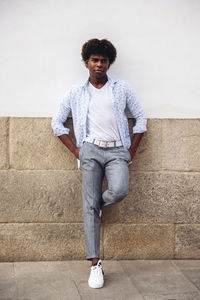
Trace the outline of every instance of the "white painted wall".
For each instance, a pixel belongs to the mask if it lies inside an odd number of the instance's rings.
[[[109,74],[126,80],[133,86],[149,118],[200,118],[200,91],[199,87],[200,75],[200,0],[192,0],[85,0],[0,0],[0,107],[0,116],[50,116],[55,112],[62,97],[66,91],[71,85],[87,78],[88,74],[81,60],[80,52],[82,44],[87,40],[93,37],[110,39],[118,50],[118,59],[111,68]]]

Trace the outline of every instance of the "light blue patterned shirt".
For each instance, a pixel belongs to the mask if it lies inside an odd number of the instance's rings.
[[[73,120],[74,131],[76,139],[76,146],[81,147],[85,138],[88,134],[87,117],[90,99],[89,89],[88,91],[89,78],[84,84],[77,86],[72,87],[68,92],[61,102],[57,113],[53,116],[51,124],[55,136],[59,136],[65,134],[69,134],[69,128],[64,127],[64,124],[68,117],[71,112]],[[112,88],[113,94],[113,109],[122,143],[125,149],[130,148],[131,142],[128,124],[128,120],[125,109],[128,108],[132,116],[136,120],[135,125],[133,128],[133,133],[141,133],[147,131],[146,126],[147,120],[143,109],[139,103],[135,94],[132,88],[125,82],[121,80],[111,78],[108,76],[108,82]]]

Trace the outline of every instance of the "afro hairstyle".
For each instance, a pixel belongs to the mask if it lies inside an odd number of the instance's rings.
[[[100,39],[91,39],[89,40],[83,44],[81,53],[83,61],[85,62],[89,59],[91,55],[101,55],[107,57],[108,57],[110,66],[115,60],[117,55],[117,53],[116,49],[111,42],[106,39],[98,40]]]

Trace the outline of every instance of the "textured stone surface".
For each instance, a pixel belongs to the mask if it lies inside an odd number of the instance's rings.
[[[176,266],[176,260],[120,260],[122,261],[106,260],[102,261],[105,276],[105,280],[103,289],[91,289],[88,285],[88,279],[91,263],[85,260],[79,261],[72,261],[31,262],[0,263],[0,300],[42,300],[46,299],[51,300],[61,300],[68,299],[76,300],[80,299],[85,300],[91,299],[100,300],[104,299],[109,300],[192,300],[200,300],[199,281],[200,269],[199,260],[191,261],[187,261],[187,265],[192,266],[196,262],[195,269],[186,268],[182,269]]]
[[[8,148],[8,136],[9,126],[9,122],[8,118],[1,117],[0,120],[0,169],[8,169],[9,165],[8,154],[9,149]]]
[[[163,169],[172,170],[200,171],[200,119],[179,119],[162,119],[162,126],[163,130],[162,135],[162,153],[163,151],[162,165]]]
[[[155,295],[146,296],[145,295],[144,300],[200,300],[200,292],[191,292],[187,293],[188,292],[184,293],[179,293],[177,294],[175,293]],[[175,280],[174,285],[176,282]]]
[[[187,122],[188,127],[187,125],[188,134],[187,138],[188,144],[188,160],[189,170],[196,171],[200,171],[200,118],[196,120],[188,120]]]
[[[14,266],[12,263],[1,263],[0,266],[0,300],[7,299],[15,299],[17,290],[15,277]]]
[[[10,151],[11,167],[17,169],[37,169],[41,170],[46,169],[77,169],[77,163],[75,158],[72,154],[62,143],[59,138],[54,136],[51,127],[51,118],[10,118]],[[70,118],[66,125],[71,128],[70,132],[70,136],[73,136],[72,124],[72,120]]]
[[[136,170],[158,170],[162,168],[169,170],[189,170],[200,171],[200,138],[199,134],[200,130],[200,120],[197,119],[148,119],[148,130],[144,135],[140,144],[132,165],[129,169]],[[60,141],[59,139],[53,136],[50,122],[51,118],[11,118],[10,123],[10,140],[11,144],[10,149],[11,167],[18,169],[77,169],[76,159]],[[71,129],[70,135],[74,138],[71,118],[69,118],[67,124]],[[129,123],[131,129],[134,123],[130,118]],[[5,132],[6,128],[3,123],[1,132]]]
[[[76,159],[57,137],[54,138],[51,127],[51,118],[10,118],[10,138],[11,144],[10,149],[11,167],[17,169],[76,169],[77,167]],[[136,170],[157,170],[161,168],[161,158],[162,154],[161,149],[161,134],[162,130],[161,125],[162,120],[156,119],[148,120],[148,133],[145,133],[140,144],[133,163],[130,168]],[[72,120],[70,117],[67,122],[66,126],[70,127],[70,135],[73,139],[75,143],[75,140],[72,125]],[[130,131],[134,123],[130,118],[129,123]]]
[[[121,203],[103,210],[103,231],[104,242],[101,250],[103,258],[103,247],[105,248],[105,258],[168,258],[174,255],[178,258],[200,258],[200,245],[199,241],[200,223],[200,119],[148,119],[148,131],[144,134],[133,163],[130,167],[130,185],[129,194]],[[35,259],[83,258],[82,244],[84,240],[83,233],[83,223],[81,192],[81,172],[77,170],[77,163],[74,157],[58,138],[53,136],[50,118],[0,118],[0,140],[1,144],[0,155],[0,229],[0,257],[5,261],[15,259],[24,260]],[[65,242],[60,240],[59,231],[66,226],[66,235],[69,236],[69,226],[81,226],[81,246],[78,246],[78,234],[71,240],[65,256],[63,256]],[[60,250],[51,246],[52,241],[44,240],[53,233],[54,243],[58,239],[58,248],[61,244]],[[74,141],[72,121],[70,118],[65,125],[71,128],[71,136]],[[134,119],[129,119],[130,130],[134,124]],[[20,246],[26,250],[20,257]],[[74,245],[77,252],[73,254],[70,252]],[[37,239],[34,233],[35,227],[38,234]],[[177,226],[174,234],[174,226]]]
[[[179,269],[168,260],[164,261],[157,261],[155,260],[151,261],[148,260],[144,261],[121,261],[121,263],[125,272],[129,277],[131,281],[135,284],[143,296],[146,296],[145,299],[163,299],[161,298],[157,298],[156,295],[173,295],[181,293],[182,295],[190,293],[198,293],[198,290],[192,282],[185,277]],[[170,298],[169,296],[168,300],[176,299],[177,298]],[[188,298],[183,298],[184,300]]]
[[[104,287],[101,289],[91,289],[88,285],[88,279],[91,263],[85,260],[79,261],[74,261],[32,262],[0,263],[0,270],[0,300],[69,300],[86,300],[90,299],[101,300],[161,300],[200,300],[199,281],[199,273],[197,268],[200,268],[199,261],[196,260],[196,269],[186,269],[180,270],[176,265],[176,260],[120,260],[122,261],[106,260],[102,261],[105,276]],[[192,260],[189,264],[192,265]]]
[[[200,269],[200,260],[194,259],[196,260],[177,259],[173,261],[173,265],[174,264],[182,271],[191,269],[192,270],[196,269]]]
[[[15,299],[41,300],[44,299],[52,300],[63,299],[67,299],[80,300],[79,293],[77,289],[76,284],[70,276],[68,266],[64,262],[65,269],[58,268],[59,263],[55,262],[34,262],[26,263],[23,262],[19,263],[15,263],[15,273],[17,285],[18,294],[16,298],[12,298]]]
[[[0,224],[0,261],[18,261],[51,260],[81,259],[85,257],[85,250],[84,233],[83,224],[47,224],[31,224],[33,223],[26,224],[20,223],[22,224]]]
[[[200,173],[158,172],[130,172],[130,184],[128,196],[121,202],[116,205],[108,207],[103,210],[103,221],[112,223],[115,222],[131,222],[135,223],[138,222],[142,223],[149,222],[155,223],[159,222],[164,223],[200,223]]]
[[[132,164],[130,167],[131,170],[143,171],[146,170],[152,171],[153,170],[160,170],[162,166],[162,120],[158,119],[148,119],[147,126],[147,132],[145,132],[140,143],[135,156]]]
[[[197,270],[197,268],[192,269],[188,269],[182,270],[182,272],[185,276],[186,277],[200,290],[200,266]]]
[[[175,242],[175,256],[176,258],[187,259],[199,259],[200,257],[200,225],[194,224],[190,224],[186,225],[176,225]]]
[[[188,293],[182,293],[174,294],[155,295],[155,294],[150,296],[146,296],[145,295],[144,300],[200,300],[200,292],[190,292]]]
[[[103,289],[93,289],[89,288],[87,283],[89,274],[89,270],[88,265],[82,262],[78,262],[74,261],[67,262],[67,265],[70,270],[71,275],[79,290],[80,296],[82,300],[86,300],[90,299],[101,300],[103,299],[108,300],[114,300],[112,299],[121,300],[141,300],[143,299],[137,288],[134,286],[126,275],[122,267],[119,262],[115,261],[109,261],[103,260],[102,264],[104,272],[104,277],[105,283]]]
[[[0,171],[0,222],[78,222],[82,222],[82,211],[81,188],[81,173],[78,171],[12,171]]]
[[[174,225],[149,224],[106,224],[104,231],[104,259],[139,259],[154,259],[173,258],[174,253],[173,249],[174,241]]]

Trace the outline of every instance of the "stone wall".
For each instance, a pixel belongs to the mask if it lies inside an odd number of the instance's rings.
[[[120,203],[104,209],[101,236],[101,258],[108,259],[200,259],[200,119],[148,119],[148,131],[144,135],[133,163],[130,167],[130,188],[129,195]],[[83,224],[81,192],[81,171],[77,169],[76,160],[59,139],[53,136],[50,124],[50,118],[0,118],[0,261],[56,260],[79,259],[85,259],[85,248]],[[72,120],[68,123],[72,128]]]

